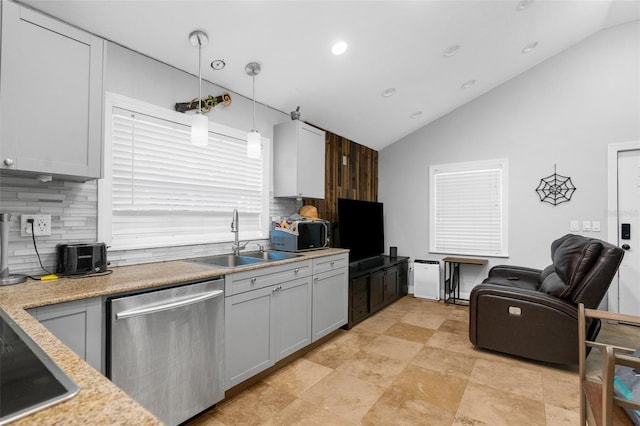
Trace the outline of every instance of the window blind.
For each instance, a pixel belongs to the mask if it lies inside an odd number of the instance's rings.
[[[506,188],[505,184],[506,160],[490,164],[484,163],[466,163],[458,165],[438,166],[432,167],[431,174],[432,180],[430,250],[434,252],[457,254],[495,256],[507,256]]]
[[[190,129],[188,125],[132,110],[113,106],[111,117],[111,148],[110,167],[111,185],[111,245],[119,249],[229,241],[232,237],[230,225],[233,208],[240,211],[241,239],[266,238],[264,221],[268,215],[268,204],[262,159],[249,159],[246,154],[246,140],[210,131],[208,147],[198,147],[190,145]]]

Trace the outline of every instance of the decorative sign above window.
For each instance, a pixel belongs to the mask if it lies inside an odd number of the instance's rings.
[[[556,173],[556,165],[554,165],[554,174],[548,176],[540,179],[540,182],[536,190],[541,202],[546,202],[555,206],[561,203],[570,201],[572,196],[576,189],[572,182],[570,177],[560,175]]]
[[[215,97],[210,95],[206,98],[202,99],[202,112],[207,113],[213,108],[220,103],[224,108],[230,105],[232,100],[230,95],[226,92],[221,95]],[[175,110],[183,113],[187,111],[193,110],[198,108],[198,97],[192,100],[187,102],[180,102],[175,104]]]

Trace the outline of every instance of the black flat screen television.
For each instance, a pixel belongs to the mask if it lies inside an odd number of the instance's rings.
[[[384,253],[384,236],[383,213],[383,204],[378,202],[364,201],[338,198],[338,227],[339,243],[340,247],[350,249],[350,262],[354,262],[363,259],[380,255]]]

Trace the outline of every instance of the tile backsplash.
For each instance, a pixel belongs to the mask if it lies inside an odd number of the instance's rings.
[[[54,180],[45,184],[33,178],[13,176],[0,176],[0,212],[12,214],[9,228],[8,249],[9,267],[11,272],[37,275],[45,273],[40,267],[31,237],[21,237],[20,226],[20,214],[51,214],[51,236],[36,236],[37,248],[45,269],[54,272],[56,261],[55,246],[60,243],[95,242],[97,238],[97,181],[83,183]],[[108,251],[108,260],[111,266],[120,266],[193,257],[230,251],[231,243],[217,243],[219,244],[185,246],[135,250]],[[276,198],[270,196],[270,216],[285,216],[298,211],[302,201]]]

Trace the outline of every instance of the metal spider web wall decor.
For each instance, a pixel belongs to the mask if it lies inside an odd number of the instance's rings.
[[[536,191],[541,201],[546,202],[555,206],[561,203],[570,201],[573,193],[575,192],[576,188],[571,181],[570,177],[560,175],[556,173],[556,165],[554,165],[554,174],[541,179],[539,184],[535,191]]]

